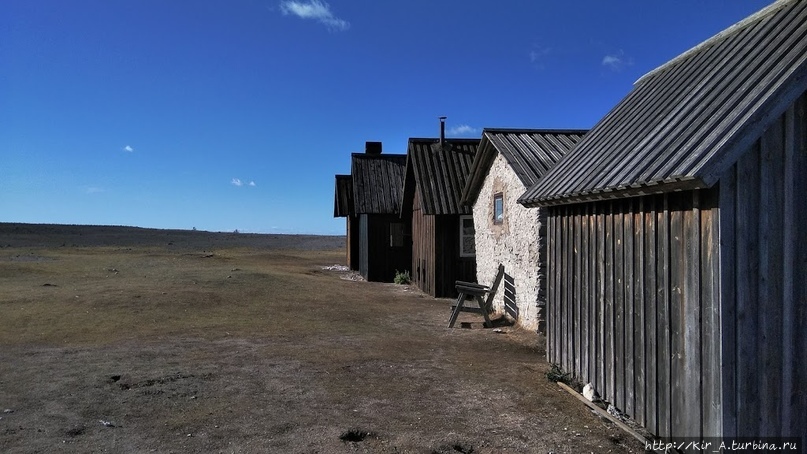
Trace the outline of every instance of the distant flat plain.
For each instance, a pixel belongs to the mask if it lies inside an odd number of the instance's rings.
[[[543,340],[536,334],[509,327],[501,334],[481,327],[477,315],[463,314],[466,328],[447,329],[448,301],[429,298],[410,286],[350,281],[323,266],[344,263],[344,237],[226,233],[110,227],[13,224],[0,225],[0,453],[67,452],[255,453],[268,452],[494,453],[503,452],[640,452],[642,447],[547,380]]]

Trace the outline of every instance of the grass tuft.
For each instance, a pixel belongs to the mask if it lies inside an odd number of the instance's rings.
[[[402,285],[409,284],[411,283],[411,278],[410,274],[408,270],[406,270],[402,272],[396,270],[396,274],[394,278],[394,283]]]

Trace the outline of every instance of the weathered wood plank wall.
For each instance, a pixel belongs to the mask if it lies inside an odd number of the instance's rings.
[[[359,240],[361,244],[359,251],[360,262],[359,267],[360,274],[369,281],[392,282],[395,276],[396,270],[401,271],[408,269],[411,263],[412,249],[408,234],[409,226],[396,215],[378,214],[360,214],[359,219]],[[397,223],[404,224],[403,228],[405,240],[401,246],[391,246],[391,225]]]
[[[412,254],[411,275],[417,287],[427,294],[435,296],[435,217],[430,215],[423,214],[418,191],[416,190],[414,195],[412,215],[412,233],[413,249]]]
[[[352,216],[346,216],[346,256],[347,265],[351,270],[358,271],[359,269],[359,245],[360,241],[359,236],[359,222],[358,217]]]
[[[416,285],[424,292],[435,297],[456,297],[455,280],[474,281],[476,276],[476,263],[474,257],[459,257],[459,215],[426,215],[423,211],[417,190],[413,200],[412,219],[412,277]]]
[[[720,385],[720,368],[705,369],[701,364],[719,364],[719,350],[705,344],[719,334],[717,281],[715,277],[703,277],[718,270],[717,215],[717,189],[549,208],[549,268],[551,283],[548,294],[548,354],[550,362],[557,363],[585,382],[592,382],[603,397],[627,413],[653,432],[664,437],[705,435],[704,421],[720,420],[720,396],[713,390]]]
[[[603,396],[654,433],[663,437],[738,436],[798,436],[807,441],[807,362],[803,358],[807,343],[807,206],[807,93],[778,119],[712,189],[670,193],[549,208],[548,227],[548,358],[585,382],[592,382]]]
[[[435,243],[437,255],[435,260],[436,266],[435,289],[435,297],[457,297],[455,285],[456,280],[468,281],[472,282],[476,280],[476,262],[475,257],[460,257],[460,229],[460,215],[436,215],[436,236]]]
[[[359,214],[359,240],[360,244],[359,249],[359,273],[366,279],[368,280],[370,263],[370,252],[368,248],[369,240],[369,214]]]
[[[723,245],[720,264],[722,304],[723,393],[724,397],[724,430],[727,435],[798,436],[807,441],[807,362],[803,359],[807,348],[807,206],[807,96],[806,93],[768,129],[760,140],[721,178],[720,205],[720,238]]]

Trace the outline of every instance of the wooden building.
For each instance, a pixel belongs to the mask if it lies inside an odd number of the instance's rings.
[[[354,209],[353,194],[352,175],[335,175],[334,217],[346,217],[346,264],[352,270],[359,271],[359,221]]]
[[[807,189],[807,0],[779,1],[639,79],[632,91],[520,200],[526,205],[548,207],[549,271],[547,348],[549,360],[594,386],[603,397],[661,437],[740,436],[795,436],[807,443],[807,217]]]
[[[399,216],[401,204],[406,155],[402,154],[382,154],[381,142],[367,142],[365,153],[352,153],[351,158],[351,173],[349,181],[343,176],[338,176],[335,197],[335,216],[347,216],[347,252],[351,269],[357,269],[364,278],[370,281],[392,282],[397,271],[406,271],[411,263],[411,224]],[[349,195],[352,190],[352,203]]]
[[[526,208],[517,203],[518,198],[542,176],[583,137],[585,130],[485,129],[461,198],[461,203],[472,208],[475,231],[476,269],[477,282],[489,284],[494,281],[500,264],[504,266],[502,291],[496,293],[493,302],[495,312],[508,314],[524,329],[543,331],[546,282],[545,217],[543,209]]]
[[[475,262],[473,218],[469,209],[460,204],[460,198],[480,139],[446,139],[442,138],[413,138],[409,139],[401,217],[412,224],[412,247],[411,276],[414,283],[424,292],[435,297],[456,297],[455,280],[475,281],[476,275]]]

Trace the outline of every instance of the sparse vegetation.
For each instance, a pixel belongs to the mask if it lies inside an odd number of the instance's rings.
[[[550,370],[546,372],[547,379],[553,382],[560,382],[565,384],[580,393],[582,390],[584,385],[577,379],[573,377],[570,373],[564,372],[560,365],[556,364],[551,364]]]
[[[345,255],[343,238],[265,235],[68,226],[0,225],[0,394],[0,452],[49,452],[66,444],[65,452],[349,452],[477,452],[476,446],[487,446],[489,452],[508,451],[516,439],[524,452],[597,452],[617,430],[600,422],[548,382],[534,379],[545,366],[543,350],[534,333],[513,330],[509,335],[492,337],[487,329],[448,330],[444,325],[449,315],[447,304],[391,285],[340,280],[339,271],[322,270],[322,264],[338,263]],[[495,421],[504,411],[521,422],[513,427],[503,425],[494,432],[478,420]],[[566,428],[582,431],[585,424],[587,437],[570,439]],[[504,382],[514,399],[502,400],[499,390]]]
[[[401,285],[410,284],[411,282],[411,278],[410,274],[408,270],[401,272],[397,270],[396,269],[396,274],[394,278],[394,283]]]
[[[550,370],[547,371],[546,374],[547,379],[553,382],[560,382],[564,383],[568,385],[571,381],[571,374],[563,372],[562,368],[557,364],[551,364]]]

